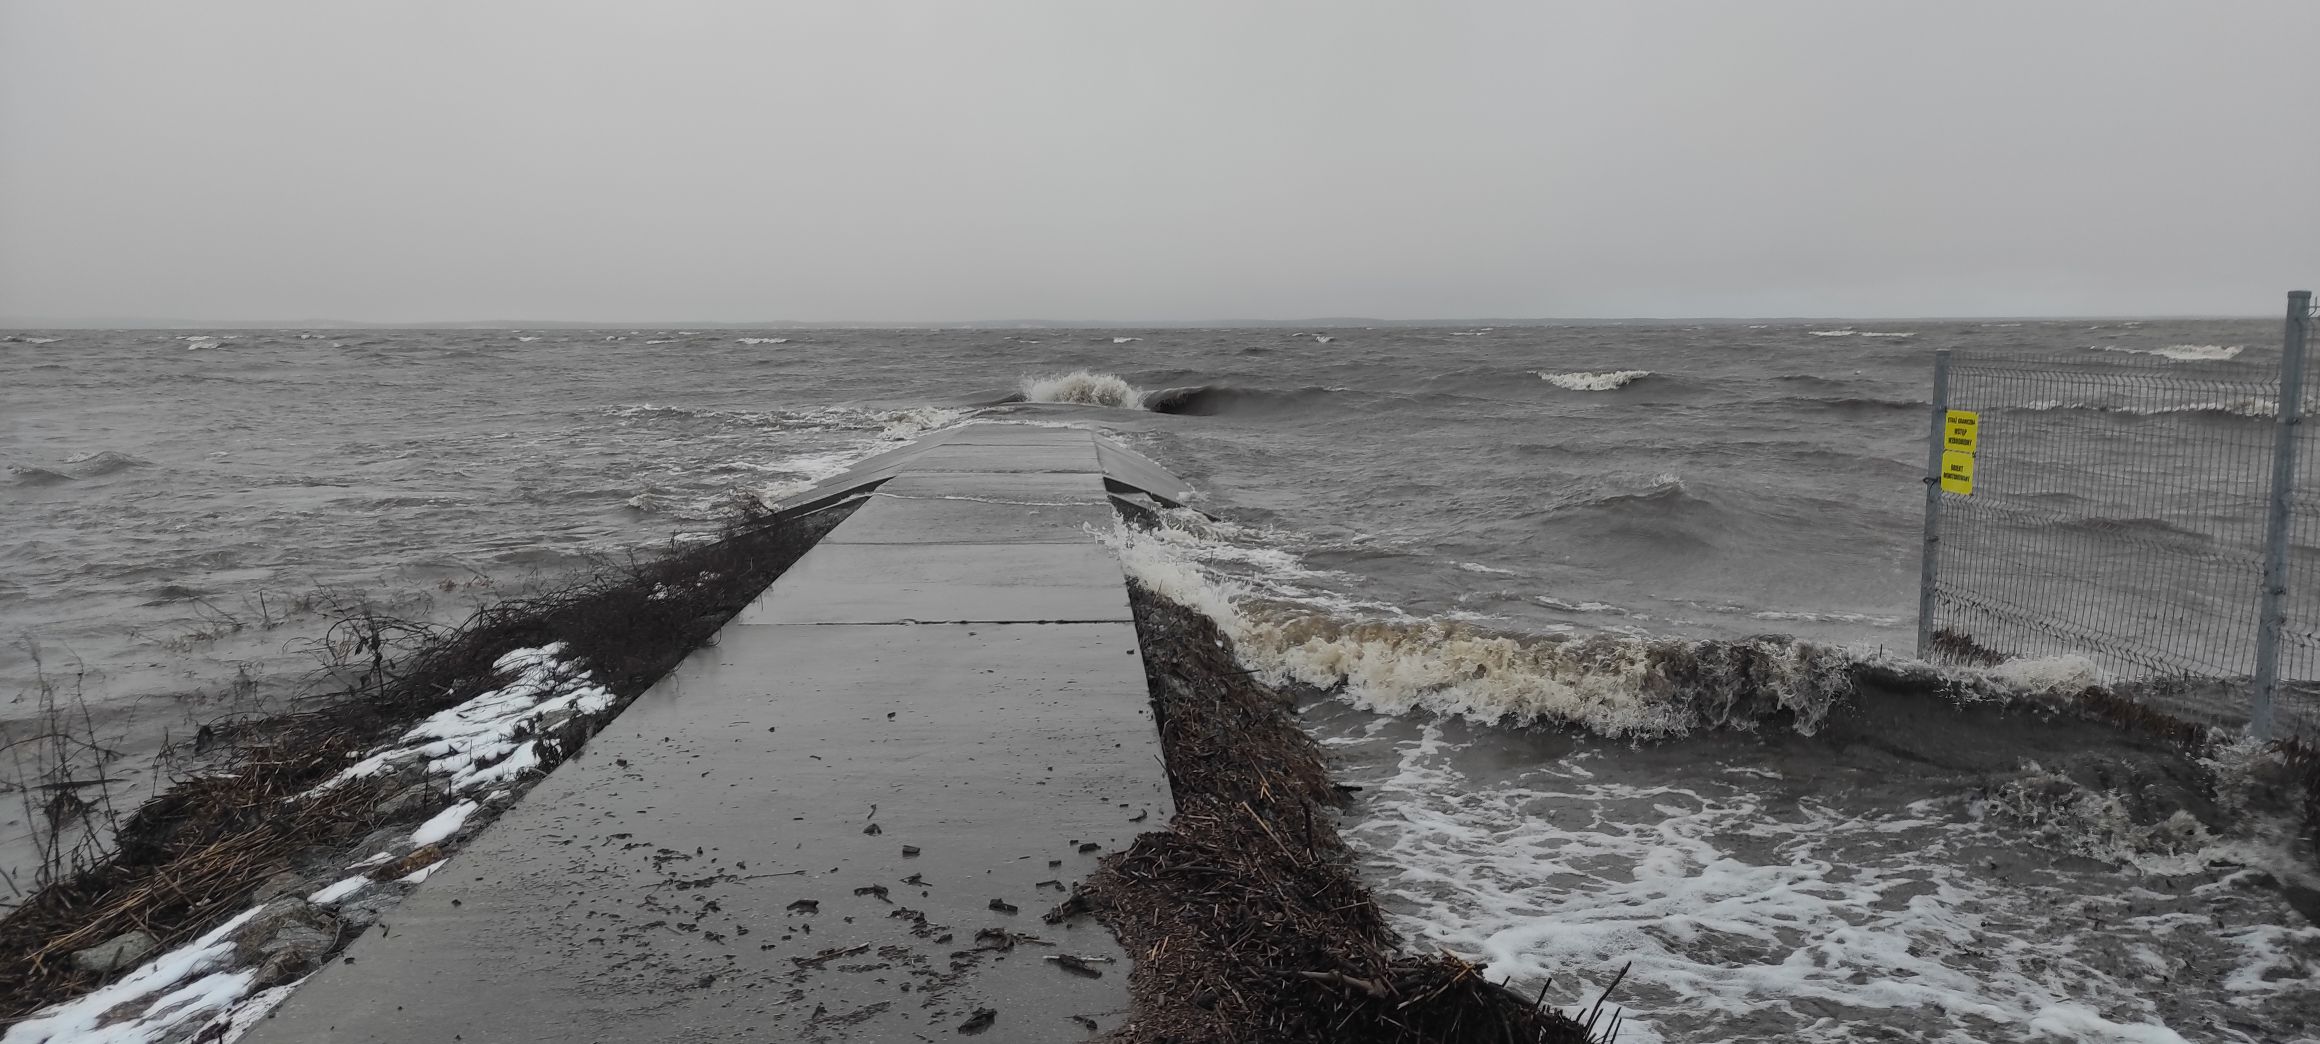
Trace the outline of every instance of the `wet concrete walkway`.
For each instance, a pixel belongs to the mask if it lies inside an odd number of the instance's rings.
[[[1111,525],[1105,464],[1165,499],[1182,495],[1173,477],[1082,430],[974,424],[869,462],[795,502],[823,502],[876,485],[868,501],[761,597],[454,858],[422,888],[244,1039],[259,1044],[346,1041],[928,1041],[981,1032],[1005,1041],[1079,1041],[1120,1023],[1128,962],[1106,930],[1086,918],[1051,927],[1039,919],[1098,858],[1172,813],[1122,572],[1083,527]],[[1044,958],[1089,956],[1096,978]]]

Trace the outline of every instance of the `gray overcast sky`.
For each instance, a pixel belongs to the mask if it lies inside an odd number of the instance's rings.
[[[2283,291],[2320,281],[2320,3],[2314,0],[1580,3],[953,2],[324,2],[0,0],[0,316],[632,320],[2052,314],[2273,313]]]

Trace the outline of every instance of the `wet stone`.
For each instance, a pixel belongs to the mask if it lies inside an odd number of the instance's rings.
[[[134,965],[158,947],[158,940],[143,930],[132,930],[92,947],[75,952],[72,956],[73,963],[83,970],[98,974],[108,974]]]

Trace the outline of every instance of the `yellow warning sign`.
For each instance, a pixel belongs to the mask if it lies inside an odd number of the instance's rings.
[[[1978,443],[1978,413],[1964,410],[1948,410],[1946,416],[1944,447],[1945,452],[1960,453],[1970,456],[1976,452]]]
[[[1973,495],[1975,459],[1971,452],[1945,451],[1942,458],[1942,470],[1940,480],[1941,489],[1945,492],[1967,496]]]

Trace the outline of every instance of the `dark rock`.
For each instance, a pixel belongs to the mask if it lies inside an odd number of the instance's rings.
[[[314,887],[308,879],[295,871],[285,870],[266,879],[253,894],[253,900],[262,903],[288,895],[302,895],[312,891]]]
[[[379,816],[386,820],[397,821],[420,818],[434,814],[448,803],[448,795],[439,792],[432,786],[420,784],[405,787],[382,799],[377,809]]]
[[[92,947],[75,952],[72,956],[73,963],[83,970],[98,974],[109,974],[135,965],[159,946],[158,940],[143,930],[132,930]]]
[[[258,967],[254,988],[263,989],[289,982],[312,971],[336,946],[340,936],[340,923],[332,914],[301,899],[285,898],[268,903],[230,934],[238,965]]]

